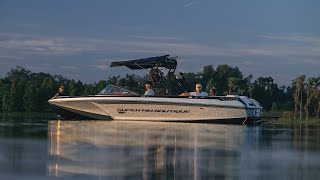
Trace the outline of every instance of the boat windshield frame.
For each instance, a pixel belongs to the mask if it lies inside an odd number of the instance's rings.
[[[100,91],[97,95],[120,95],[129,96],[127,95],[131,96],[134,95],[132,96],[140,95],[136,93],[129,90],[124,87],[120,87],[115,85],[109,84],[105,87],[105,88]]]

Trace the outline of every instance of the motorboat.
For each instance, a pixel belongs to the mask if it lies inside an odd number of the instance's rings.
[[[195,96],[163,95],[164,89],[162,85],[163,78],[173,76],[177,65],[176,58],[167,55],[127,61],[112,62],[110,67],[125,66],[131,69],[150,69],[149,74],[151,79],[154,83],[156,92],[154,96],[145,96],[130,90],[126,87],[122,87],[110,84],[108,85],[96,95],[77,97],[64,96],[47,101],[52,105],[59,115],[66,119],[94,119],[98,120],[153,121],[176,122],[198,122],[221,123],[244,124],[263,122],[263,118],[262,114],[263,108],[259,102],[245,96],[239,96],[235,95],[204,97]],[[162,71],[167,68],[168,72]]]

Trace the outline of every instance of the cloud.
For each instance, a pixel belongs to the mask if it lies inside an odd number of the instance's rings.
[[[109,68],[109,65],[105,65],[101,64],[102,65],[91,65],[89,66],[97,68],[101,70],[105,70]]]
[[[7,59],[14,60],[18,60],[25,59],[23,57],[19,57],[14,55],[0,55],[0,59]]]
[[[0,42],[0,53],[4,56],[9,57],[16,56],[16,58],[23,57],[26,55],[33,56],[70,56],[83,53],[96,53],[112,51],[115,52],[128,52],[151,53],[157,53],[176,52],[180,54],[193,55],[232,55],[235,53],[226,52],[222,49],[201,44],[182,42],[177,41],[171,42],[175,38],[170,38],[170,41],[162,41],[160,42],[156,39],[167,39],[169,38],[157,37],[143,37],[139,41],[135,40],[129,40],[125,41],[119,40],[97,39],[88,38],[46,37],[42,37],[26,35],[24,36],[20,34],[13,37],[12,35],[8,36],[0,35],[2,39]]]
[[[102,39],[90,38],[78,38],[37,36],[17,34],[18,35],[8,34],[0,34],[0,48],[1,58],[23,59],[26,56],[69,56],[80,55],[84,53],[100,54],[104,54],[112,52],[116,54],[123,53],[139,53],[160,55],[163,54],[171,54],[181,56],[217,57],[223,56],[232,58],[254,56],[266,56],[302,59],[307,57],[311,59],[320,57],[320,38],[300,35],[287,35],[283,36],[275,35],[263,35],[258,37],[257,41],[249,44],[233,43],[222,43],[217,46],[202,43],[190,42],[173,37],[149,36],[129,36],[135,39],[121,40]]]
[[[27,55],[53,56],[68,55],[72,55],[95,50],[100,49],[94,46],[95,44],[85,39],[79,39],[58,37],[34,36],[26,34],[27,35],[17,34],[16,35],[10,34],[0,34],[0,53],[3,54],[13,53],[18,57],[19,54],[20,56]],[[3,55],[6,56],[13,56],[11,55]]]
[[[75,70],[79,68],[76,66],[67,65],[63,65],[58,67],[61,69],[70,70]]]
[[[306,59],[312,58],[316,58],[319,59],[320,57],[320,37],[313,36],[301,34],[296,33],[296,34],[290,33],[292,34],[274,35],[267,35],[259,36],[259,37],[270,41],[265,41],[264,44],[264,49],[267,49],[272,52],[274,56],[286,57],[297,58],[301,60]]]
[[[26,63],[28,64],[21,64],[19,65],[33,72],[52,72],[52,69],[54,69],[54,66],[51,64],[44,63],[38,64],[32,64]]]
[[[186,8],[191,6],[195,4],[197,2],[194,1],[192,1],[187,3],[182,7]]]
[[[129,35],[130,38],[133,38],[141,40],[156,40],[165,41],[176,40],[174,41],[178,40],[182,40],[181,39],[177,37],[161,36],[153,36],[137,35]]]
[[[276,35],[265,35],[259,36],[257,37],[267,38],[265,39],[280,40],[290,41],[303,42],[309,44],[315,44],[319,45],[320,43],[320,38],[308,35],[296,33],[288,33],[290,34]]]
[[[81,77],[79,74],[73,73],[62,73],[61,75],[66,78],[71,79],[80,80],[80,76]]]

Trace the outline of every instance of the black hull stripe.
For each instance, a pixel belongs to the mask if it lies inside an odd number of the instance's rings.
[[[211,107],[222,108],[239,109],[246,109],[246,107],[238,107],[222,105],[217,105],[199,104],[184,103],[172,102],[164,102],[146,101],[131,101],[107,100],[102,100],[100,101],[92,101],[90,102],[96,103],[101,105],[104,104],[135,104],[152,105],[159,105],[176,106],[186,106],[203,107]]]
[[[55,110],[56,110],[57,114],[61,116],[65,119],[72,120],[72,119],[77,120],[114,120],[109,116],[105,116],[103,115],[86,112],[81,111],[67,108],[63,107],[63,108],[58,106],[52,105]],[[97,117],[98,118],[93,118],[93,117]]]

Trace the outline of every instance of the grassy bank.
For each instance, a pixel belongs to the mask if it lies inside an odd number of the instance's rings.
[[[294,112],[288,111],[270,111],[268,112],[264,112],[263,116],[277,116],[280,118],[276,121],[270,121],[270,123],[275,124],[301,124],[316,125],[320,125],[320,118],[316,119],[316,118],[311,116],[308,120],[306,120],[305,115],[305,113],[302,113],[302,117],[301,121],[299,118],[300,118],[299,112],[297,115],[295,120],[294,116]]]
[[[25,119],[55,119],[57,118],[57,114],[55,113],[35,113],[37,112],[30,113],[22,112],[6,113],[0,112],[0,118],[3,119],[16,119],[24,117],[22,118]]]

